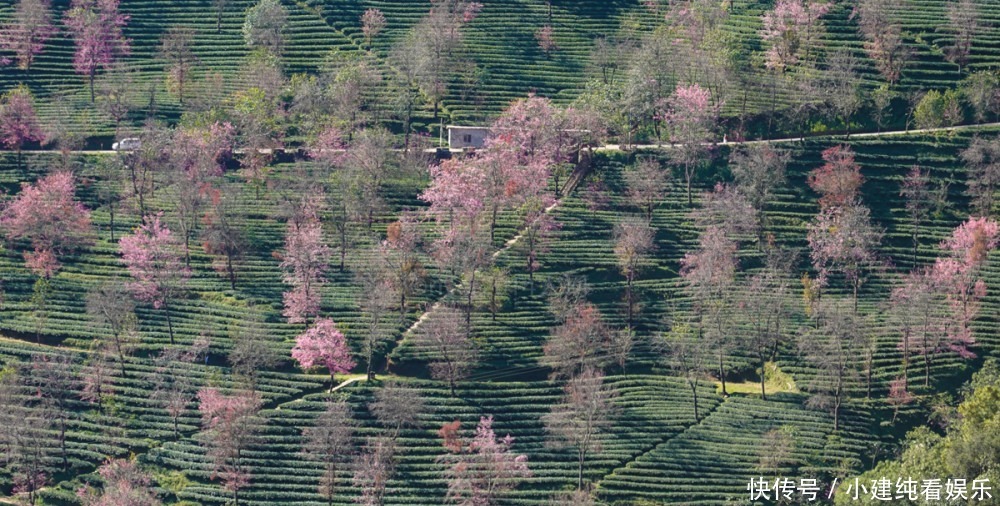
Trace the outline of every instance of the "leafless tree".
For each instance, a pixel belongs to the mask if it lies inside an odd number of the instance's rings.
[[[405,315],[408,299],[420,290],[426,277],[426,273],[419,254],[421,249],[422,239],[419,229],[419,222],[409,217],[405,217],[388,225],[386,232],[387,237],[378,248],[377,258],[385,270],[389,280],[399,298],[399,310],[401,317]]]
[[[903,40],[901,24],[895,19],[896,14],[905,10],[903,0],[861,0],[856,6],[852,15],[858,18],[858,24],[865,39],[865,48],[869,55],[876,63],[877,68],[886,80],[891,84],[895,84],[900,78],[902,72],[912,54]]]
[[[707,375],[710,369],[711,349],[698,339],[695,327],[688,323],[676,320],[672,322],[670,330],[662,335],[661,339],[654,343],[667,366],[682,375],[691,391],[693,398],[694,419],[696,423],[701,421],[698,400],[698,391],[702,377]]]
[[[374,262],[368,261],[363,265],[358,267],[356,276],[361,286],[360,304],[365,320],[365,338],[362,344],[362,353],[366,359],[366,373],[369,380],[374,379],[375,367],[375,357],[384,351],[388,343],[390,336],[383,327],[384,318],[390,311],[397,297],[395,288],[390,279],[391,274],[384,263],[379,261]],[[384,253],[381,248],[376,247],[374,254],[375,258]]]
[[[195,33],[192,27],[176,25],[168,28],[161,40],[159,55],[167,64],[165,69],[167,73],[167,88],[176,92],[180,104],[183,108],[185,95],[185,86],[189,80],[194,66],[198,60],[192,49],[193,40]]]
[[[590,287],[585,278],[570,274],[564,274],[560,278],[549,282],[547,289],[548,309],[559,323],[564,323],[575,313],[576,308],[587,302],[587,297],[590,292]]]
[[[627,371],[626,367],[636,343],[636,335],[635,330],[628,328],[611,331],[608,346],[608,352],[610,357],[621,369],[624,375]]]
[[[959,0],[948,4],[947,15],[948,20],[947,29],[954,34],[954,40],[951,46],[946,49],[946,58],[959,66],[959,72],[967,64],[969,55],[976,36],[981,30],[981,15],[977,4],[972,0]]]
[[[69,464],[66,443],[66,434],[71,419],[74,415],[74,400],[78,398],[80,391],[80,384],[78,374],[77,365],[73,358],[67,355],[57,354],[46,355],[36,354],[32,358],[27,370],[23,376],[26,385],[34,391],[51,417],[51,421],[58,430],[57,440],[62,461],[62,469],[67,471]]]
[[[775,249],[770,251],[765,266],[750,277],[740,292],[737,304],[741,311],[741,323],[746,326],[745,339],[746,347],[756,355],[760,369],[760,383],[762,398],[766,400],[766,363],[775,359],[779,346],[783,341],[783,325],[789,316],[788,298],[790,294],[790,270],[795,264],[793,255],[787,251]]]
[[[369,409],[381,425],[390,431],[390,436],[394,440],[398,437],[402,429],[407,427],[414,428],[419,426],[421,415],[427,411],[427,406],[423,397],[417,389],[391,379],[385,383],[383,387],[376,391],[374,401],[369,404]]]
[[[343,401],[327,400],[324,411],[316,417],[314,424],[303,429],[303,452],[307,458],[321,463],[324,467],[319,486],[319,492],[327,499],[328,505],[332,506],[337,490],[337,477],[340,466],[347,463],[354,452],[352,441],[356,424],[352,417],[351,406]]]
[[[825,73],[820,85],[830,110],[845,126],[848,138],[851,132],[851,120],[854,115],[862,106],[862,97],[860,91],[861,80],[858,71],[858,60],[850,49],[840,48],[832,53],[828,58]]]
[[[752,207],[756,216],[758,233],[762,234],[767,225],[766,216],[766,207],[773,198],[776,190],[786,181],[786,168],[791,156],[788,152],[774,147],[769,144],[758,144],[737,149],[733,151],[730,157],[730,167],[736,182],[736,190],[745,197]],[[757,240],[762,243],[760,235]]]
[[[59,444],[51,435],[54,417],[51,408],[44,402],[39,402],[29,387],[24,387],[20,373],[5,374],[0,380],[0,450],[0,460],[11,474],[15,486],[27,494],[27,504],[32,505],[36,503],[38,490],[49,480],[48,474],[53,471],[49,464],[50,459],[59,451],[55,447]]]
[[[397,165],[395,154],[392,150],[393,146],[391,134],[387,130],[380,128],[362,130],[348,147],[341,166],[346,170],[350,186],[349,191],[356,192],[356,197],[347,201],[356,221],[365,222],[369,232],[377,214],[387,207],[383,193],[383,185],[393,172]]]
[[[626,323],[629,328],[633,328],[633,319],[635,310],[634,283],[649,255],[655,248],[654,240],[655,230],[644,220],[632,218],[626,218],[617,224],[614,231],[615,243],[614,252],[619,264],[622,273],[626,279],[626,294],[625,294],[627,313]]]
[[[231,340],[234,344],[228,355],[228,361],[237,377],[241,378],[252,392],[256,392],[259,378],[261,372],[275,367],[281,363],[281,358],[269,342],[267,331],[262,313],[252,306],[245,309],[241,321],[231,324],[229,331]]]
[[[762,435],[758,450],[759,458],[757,469],[763,473],[778,475],[796,462],[794,454],[796,447],[796,427],[791,425],[785,425],[768,431]]]
[[[627,191],[627,195],[631,203],[642,211],[647,221],[652,220],[653,212],[658,204],[663,201],[668,192],[671,178],[668,170],[662,167],[661,163],[653,157],[641,158],[634,166],[625,171],[624,175]]]
[[[697,325],[699,337],[705,336],[718,353],[718,372],[723,394],[726,394],[726,358],[732,346],[732,337],[729,331],[735,274],[738,264],[736,256],[737,244],[727,236],[722,228],[711,226],[702,233],[696,250],[685,255],[681,262],[681,275],[687,283],[687,288],[693,297],[694,309],[698,319]]]
[[[478,352],[475,345],[463,328],[461,312],[453,308],[445,307],[433,313],[427,322],[418,329],[415,341],[428,355],[431,374],[434,379],[448,382],[452,396],[456,395],[456,382],[465,379],[476,365]]]
[[[912,261],[916,266],[920,237],[920,233],[933,213],[941,211],[947,202],[947,183],[942,181],[935,187],[931,187],[930,171],[914,165],[908,173],[903,182],[900,193],[905,200],[904,204],[906,211],[908,224],[911,229],[912,255]]]
[[[577,452],[578,474],[578,491],[584,488],[584,469],[588,454],[602,452],[602,446],[599,436],[611,426],[614,409],[612,401],[615,392],[605,384],[603,374],[593,369],[587,369],[570,380],[565,388],[563,402],[553,407],[551,412],[543,416],[549,444],[558,448],[572,448]]]
[[[231,290],[236,290],[238,276],[248,244],[247,233],[245,229],[245,217],[242,213],[238,204],[236,190],[228,189],[223,189],[211,200],[209,208],[203,218],[204,227],[202,230],[201,237],[205,251],[213,256],[213,266],[217,272],[225,274],[229,281]]]
[[[134,100],[136,72],[132,67],[120,62],[115,64],[103,75],[99,79],[97,86],[97,105],[99,110],[110,118],[115,124],[115,137],[119,137],[121,125],[136,107]]]
[[[360,495],[354,501],[363,506],[383,506],[388,482],[395,473],[396,465],[396,444],[394,439],[385,437],[371,437],[368,441],[363,451],[357,458],[354,465],[355,469],[353,481],[354,486],[361,489]]]
[[[581,303],[570,309],[564,322],[553,330],[544,347],[544,363],[552,368],[552,374],[555,378],[570,377],[584,370],[598,367],[605,357],[610,332],[597,307],[589,303]]]
[[[195,388],[189,377],[184,374],[183,367],[177,362],[186,362],[197,361],[200,352],[189,350],[184,351],[175,349],[169,349],[162,352],[154,360],[153,392],[151,398],[157,405],[165,411],[170,418],[175,440],[180,437],[180,420],[188,412],[190,405],[195,401]]]
[[[221,28],[222,18],[226,8],[229,3],[229,0],[213,0],[213,6],[215,11],[216,17],[216,33],[221,33]]]
[[[95,324],[107,328],[111,333],[111,342],[114,351],[118,358],[121,374],[124,379],[127,375],[125,369],[126,357],[130,356],[138,340],[138,323],[135,311],[135,303],[128,289],[120,279],[110,279],[90,291],[86,298],[86,306],[87,312]]]
[[[834,432],[839,431],[841,408],[850,396],[852,382],[858,379],[861,365],[859,356],[864,344],[866,331],[862,319],[843,302],[830,298],[824,298],[813,315],[818,321],[818,326],[807,330],[800,336],[799,347],[804,356],[818,371],[816,377],[809,382],[808,389],[812,394],[808,402],[810,406],[820,409],[829,410],[834,417]]]
[[[96,404],[99,412],[104,413],[105,401],[113,395],[116,372],[114,368],[114,349],[106,343],[99,340],[92,343],[89,355],[85,360],[80,370],[81,382],[80,399]]]
[[[1000,138],[977,137],[972,140],[967,148],[961,152],[961,157],[969,169],[968,192],[974,203],[975,209],[979,216],[987,217],[991,216],[994,205],[994,192],[1000,184]]]

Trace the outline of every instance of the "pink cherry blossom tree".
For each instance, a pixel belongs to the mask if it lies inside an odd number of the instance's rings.
[[[509,435],[499,438],[493,429],[493,416],[481,417],[474,436],[468,443],[457,435],[458,426],[446,424],[439,433],[444,437],[444,445],[451,451],[438,459],[448,467],[445,473],[448,483],[447,501],[463,505],[496,506],[504,503],[504,499],[522,481],[533,476],[527,464],[527,456],[513,453],[514,438]]]
[[[583,121],[576,110],[571,114],[564,113],[554,106],[549,99],[530,94],[528,97],[516,100],[509,105],[491,126],[490,135],[487,140],[488,150],[490,144],[497,144],[493,148],[511,155],[512,162],[521,167],[523,172],[534,170],[545,172],[549,170],[552,164],[563,161],[568,158],[569,153],[561,149],[565,140],[561,138],[564,123]],[[546,180],[539,181],[530,179],[531,173],[521,177],[522,191],[539,191],[539,187],[544,188]]]
[[[951,312],[952,320],[947,332],[950,343],[950,348],[964,358],[972,358],[976,355],[968,349],[975,341],[971,324],[978,314],[987,291],[986,283],[981,274],[982,267],[991,251],[997,247],[1000,227],[993,219],[973,217],[962,224],[940,245],[947,255],[937,260],[932,269],[931,274],[944,293]]]
[[[283,281],[293,288],[283,296],[285,308],[283,315],[288,318],[289,323],[306,323],[309,318],[318,314],[321,302],[320,290],[325,281],[325,274],[329,266],[332,253],[330,249],[325,243],[316,205],[310,204],[303,208],[300,214],[288,222],[281,267],[284,271]]]
[[[213,465],[213,479],[220,478],[225,489],[232,492],[234,503],[239,506],[239,491],[248,486],[251,478],[246,452],[256,443],[262,425],[258,415],[261,403],[260,395],[252,392],[240,392],[227,395],[215,388],[206,387],[199,391],[197,395],[202,421],[202,436],[208,447],[207,453]]]
[[[812,189],[821,195],[819,203],[822,208],[847,205],[857,198],[859,190],[864,181],[860,171],[860,167],[855,161],[855,154],[849,147],[841,145],[829,148],[823,151],[822,157],[826,164],[810,172],[807,182]]]
[[[769,47],[765,54],[767,68],[782,71],[798,63],[801,58],[807,57],[812,44],[820,35],[822,26],[819,20],[829,9],[829,4],[806,0],[778,0],[772,10],[764,14],[760,36]]]
[[[178,242],[169,229],[161,221],[161,214],[146,218],[146,223],[140,226],[133,234],[122,237],[118,243],[123,262],[134,280],[128,286],[138,300],[152,304],[154,308],[163,310],[167,323],[171,344],[175,344],[171,318],[170,305],[173,300],[184,288],[192,272],[183,263]]]
[[[97,470],[103,481],[103,487],[99,492],[88,485],[76,491],[84,506],[158,506],[163,503],[155,494],[151,476],[140,468],[136,460],[116,459],[109,459]]]
[[[87,76],[89,81],[92,103],[95,98],[95,76],[99,69],[110,69],[118,59],[128,54],[130,50],[130,42],[124,37],[123,30],[130,17],[119,12],[119,0],[73,0],[70,9],[65,16],[65,23],[74,39],[76,50],[74,57],[74,67],[77,73]]]
[[[5,94],[0,114],[0,141],[9,149],[14,149],[17,154],[17,167],[20,171],[22,164],[22,149],[26,143],[45,140],[45,133],[39,125],[37,116],[34,107],[34,100],[29,90],[24,86],[19,86]]]
[[[541,50],[547,55],[556,50],[558,46],[555,40],[553,27],[550,25],[545,25],[535,33],[535,37]]]
[[[662,111],[660,115],[667,123],[670,142],[675,145],[671,151],[671,155],[675,162],[683,167],[687,190],[688,205],[692,205],[692,181],[698,167],[702,164],[710,150],[708,143],[712,141],[719,112],[718,104],[713,103],[710,91],[696,84],[687,86],[679,85],[661,107]]]
[[[342,374],[350,372],[356,364],[353,359],[345,337],[336,327],[335,323],[330,318],[319,318],[308,330],[296,338],[296,343],[292,350],[292,358],[296,360],[303,369],[309,369],[320,367],[327,369],[330,374],[331,384],[331,392],[335,383],[334,376],[337,372]]]
[[[361,16],[362,32],[365,39],[366,48],[370,50],[372,41],[386,26],[386,19],[383,13],[378,9],[370,8]]]
[[[24,253],[27,267],[38,276],[48,279],[60,268],[58,257],[64,253],[90,243],[92,239],[90,213],[75,197],[75,180],[72,174],[65,172],[57,172],[44,177],[34,184],[23,183],[21,191],[14,200],[9,202],[0,213],[0,226],[10,240],[26,240],[32,245],[33,251]]]
[[[52,21],[51,6],[49,0],[20,0],[17,4],[12,19],[0,28],[0,48],[13,52],[19,68],[27,71],[48,40],[56,31]]]
[[[883,237],[883,230],[871,222],[869,209],[860,203],[855,202],[841,207],[828,207],[822,210],[811,224],[807,235],[812,263],[818,274],[819,287],[826,286],[831,274],[838,273],[842,275],[852,288],[855,312],[858,304],[858,292],[867,272],[880,266],[881,262],[877,254],[877,248]]]
[[[454,158],[446,160],[430,168],[431,182],[427,189],[419,195],[422,200],[430,204],[429,212],[440,220],[448,220],[453,223],[458,222],[474,223],[484,208],[482,182],[479,176],[479,172],[473,164],[466,160]]]

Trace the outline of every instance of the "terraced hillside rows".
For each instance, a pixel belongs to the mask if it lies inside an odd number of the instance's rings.
[[[478,16],[464,30],[465,49],[475,66],[469,75],[449,78],[443,105],[449,121],[479,123],[498,113],[512,100],[532,92],[565,103],[572,102],[598,73],[590,56],[600,38],[639,40],[653,31],[664,14],[632,1],[542,2],[485,2]],[[199,100],[222,100],[255,82],[243,74],[248,53],[241,31],[245,12],[253,4],[247,0],[227,1],[217,20],[213,3],[207,0],[162,1],[146,0],[125,3],[121,9],[130,19],[124,31],[132,46],[126,61],[134,70],[124,98],[132,110],[125,125],[136,128],[150,115],[174,122],[182,113],[177,96],[168,92],[159,40],[170,26],[186,26],[194,29],[193,53],[196,58],[189,87]],[[417,21],[427,13],[428,5],[417,2],[282,1],[288,12],[283,72],[315,74],[323,68],[330,51],[360,54],[365,43],[359,20],[366,8],[379,8],[390,21],[373,43],[383,83],[368,91],[379,102],[389,102],[388,78],[398,72],[388,57]],[[945,60],[945,50],[953,43],[954,35],[936,23],[945,17],[947,1],[929,0],[892,14],[901,27],[904,44],[911,56],[896,92],[954,88],[969,72],[992,69],[999,14],[991,2],[976,2],[981,17],[965,70]],[[93,110],[83,78],[72,71],[73,46],[71,38],[59,36],[50,40],[28,73],[9,67],[0,69],[0,88],[7,89],[24,82],[36,96],[47,99],[39,108],[43,119],[63,121],[70,130],[109,148],[115,125],[106,115]],[[720,91],[727,115],[771,111],[798,103],[800,96],[795,83],[756,67],[743,79],[746,92]],[[865,89],[872,89],[882,81],[866,51],[850,4],[836,3],[822,19],[825,29],[817,43],[817,55],[829,54],[842,47],[848,48],[859,60]],[[771,5],[755,1],[730,1],[722,29],[738,60],[746,64],[761,58],[760,17]],[[436,137],[439,118],[432,117],[429,103],[416,113],[423,132]],[[548,54],[540,49],[535,35],[543,26],[551,26],[558,49]],[[10,5],[0,8],[0,21],[12,15]],[[56,21],[66,13],[65,3],[56,4]]]
[[[752,504],[752,478],[812,478],[826,492],[856,476],[917,468],[974,480],[996,476],[1000,375],[1000,226],[995,219],[1000,162],[1000,82],[995,66],[1000,7],[988,0],[682,0],[489,0],[126,0],[15,0],[0,7],[0,503],[58,506],[160,506],[528,505],[621,506]],[[121,24],[130,49],[113,65],[102,56],[92,89],[65,26],[72,20]],[[20,19],[44,19],[48,8],[58,29],[26,71],[9,59]],[[462,150],[433,148],[446,123],[492,123],[485,144]],[[864,39],[873,14],[908,61],[895,81],[873,57],[886,41]],[[87,32],[96,52],[114,45],[106,26]]]
[[[547,448],[541,418],[551,403],[558,402],[560,390],[547,382],[470,383],[451,396],[445,384],[421,381],[406,384],[418,388],[429,408],[415,427],[402,430],[397,439],[399,457],[396,476],[390,481],[385,504],[439,504],[447,486],[440,477],[442,447],[435,429],[445,423],[459,419],[465,432],[471,431],[480,416],[494,415],[496,432],[513,436],[517,450],[527,454],[534,474],[529,483],[508,499],[511,504],[545,504],[548,496],[576,478],[575,461],[571,453]],[[609,377],[619,395],[615,402],[615,420],[628,431],[600,436],[604,451],[588,464],[586,475],[595,478],[685,431],[693,419],[687,387],[675,379],[651,376]],[[300,455],[302,429],[310,425],[317,412],[322,410],[326,394],[317,394],[279,406],[265,415],[268,426],[260,448],[250,457],[257,479],[245,498],[249,504],[287,504],[320,501],[315,491],[319,471]],[[191,477],[207,481],[210,473],[199,456],[203,451],[191,442],[166,445],[150,453],[149,461],[187,470]],[[366,437],[383,432],[368,408],[375,387],[360,382],[336,393],[345,397],[360,424],[355,436],[359,446]],[[224,502],[226,498],[214,487],[192,486],[179,498],[214,504]],[[335,499],[336,504],[349,504],[355,491],[345,486]],[[711,409],[721,400],[704,385],[705,409]],[[345,468],[340,479],[349,484],[351,472]]]
[[[665,318],[688,311],[688,297],[677,274],[679,260],[693,245],[698,232],[680,186],[675,185],[653,214],[657,249],[636,285],[642,302],[635,328],[639,338],[629,362],[630,375],[608,379],[618,394],[614,430],[604,435],[604,450],[587,463],[587,476],[599,485],[598,498],[626,503],[643,498],[671,503],[689,500],[706,504],[739,496],[760,455],[761,436],[774,428],[793,427],[797,444],[788,472],[827,475],[844,466],[864,466],[865,433],[882,410],[877,404],[900,369],[898,338],[887,319],[877,321],[873,401],[852,401],[841,432],[831,439],[831,418],[824,412],[803,409],[804,394],[779,394],[766,401],[742,393],[722,400],[702,381],[699,395],[707,417],[693,425],[689,392],[680,378],[665,376],[651,341],[666,329]],[[480,415],[496,414],[498,433],[510,432],[535,474],[515,495],[519,504],[543,504],[548,496],[572,484],[574,468],[566,453],[546,448],[541,417],[559,397],[559,386],[545,381],[522,382],[541,375],[542,345],[556,323],[545,308],[545,283],[568,273],[583,274],[592,284],[591,296],[612,327],[624,326],[623,279],[614,260],[611,232],[619,217],[611,209],[628,209],[620,170],[631,159],[621,155],[597,155],[591,176],[551,211],[561,226],[541,260],[533,288],[523,267],[524,251],[517,243],[499,253],[498,262],[511,272],[510,295],[495,319],[482,305],[474,311],[473,330],[483,362],[453,397],[444,384],[421,380],[412,382],[433,406],[416,427],[401,434],[399,472],[390,484],[390,504],[434,504],[445,492],[435,457],[444,453],[435,429],[457,418],[468,431]],[[137,452],[147,464],[183,474],[190,482],[176,497],[208,504],[224,503],[226,494],[213,480],[198,439],[193,395],[177,422],[180,439],[174,443],[172,419],[151,393],[163,379],[165,362],[153,360],[169,342],[161,311],[140,306],[141,342],[137,358],[127,361],[104,406],[74,400],[66,444],[72,461],[65,482],[46,493],[52,501],[70,500],[76,473],[87,473],[105,457]],[[269,252],[280,248],[279,189],[257,198],[249,188],[240,200],[256,243],[255,254],[245,260],[237,290],[231,290],[195,244],[191,261],[196,273],[189,293],[175,308],[175,330],[181,351],[207,336],[212,344],[194,360],[166,362],[174,375],[181,371],[191,393],[203,384],[225,386],[232,332],[251,302],[263,313],[269,345],[285,357],[300,327],[284,323],[277,304],[282,288],[276,261]],[[964,196],[965,172],[956,159],[973,135],[994,135],[996,130],[973,130],[950,136],[905,136],[851,140],[866,179],[862,199],[871,205],[876,222],[887,230],[883,250],[891,261],[890,269],[866,282],[861,293],[863,310],[876,312],[898,274],[912,268],[910,237],[899,189],[902,177],[913,163],[931,169],[935,180],[947,181],[950,206],[921,229],[917,261],[925,265],[938,255],[936,244],[958,223],[967,204]],[[109,238],[110,222],[96,199],[97,187],[84,185],[81,192],[99,230],[99,242],[68,260],[62,272],[51,280],[53,296],[42,313],[32,303],[32,278],[14,247],[5,251],[4,303],[1,319],[4,364],[26,361],[32,354],[67,353],[80,371],[92,366],[90,346],[98,332],[84,315],[84,294],[103,279],[125,275]],[[266,432],[250,457],[256,478],[243,499],[252,504],[319,502],[315,489],[316,470],[298,456],[300,435],[325,397],[323,377],[300,375],[283,366],[262,374],[258,384],[265,400]],[[769,228],[778,243],[803,250],[806,223],[816,211],[804,175],[821,163],[819,153],[840,139],[787,144],[792,153],[789,180],[769,207]],[[357,304],[357,281],[351,273],[332,274],[322,310],[341,324],[355,345],[365,321]],[[340,390],[362,424],[354,443],[380,432],[366,407],[378,385],[361,383]],[[422,206],[415,198],[424,181],[405,177],[391,183],[390,212],[375,221],[378,234],[400,209]],[[982,318],[977,321],[978,354],[995,354],[995,295],[987,296]],[[392,367],[410,375],[431,356],[405,338],[392,354]],[[803,385],[816,373],[790,346],[777,355],[779,367]],[[942,384],[961,376],[964,362],[955,354],[935,357],[931,385]],[[29,156],[29,173],[13,167],[9,156],[4,184],[13,192],[15,182],[37,177],[53,157]],[[726,360],[731,371],[754,371],[752,357],[738,352]],[[386,322],[386,332],[399,338],[416,315],[410,312],[406,319]],[[752,242],[740,250],[741,264],[753,266],[760,256]],[[516,219],[502,219],[498,243],[515,234]],[[697,186],[705,190],[726,171],[721,162]],[[138,223],[134,215],[117,218],[117,236]],[[278,165],[274,178],[295,177],[292,166]],[[87,157],[81,175],[86,181],[99,157]],[[111,419],[117,429],[109,436],[96,428]],[[710,460],[718,481],[703,484]],[[349,503],[355,492],[346,487],[336,502]],[[153,205],[171,210],[166,192]],[[366,260],[361,247],[348,270]],[[851,386],[859,399],[865,396],[861,381]],[[843,296],[843,287],[835,283],[829,296]],[[991,262],[985,274],[989,281],[997,275]],[[921,381],[920,371],[911,371],[915,386]]]

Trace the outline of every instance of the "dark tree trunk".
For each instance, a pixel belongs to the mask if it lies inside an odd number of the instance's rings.
[[[163,308],[165,313],[166,320],[168,325],[168,331],[171,345],[175,344],[171,318],[170,309],[168,304],[164,304]]]
[[[761,389],[762,399],[766,401],[767,400],[765,383],[766,371],[766,362],[764,353],[762,352],[759,357],[761,369],[760,378],[760,383]]]
[[[693,403],[695,420],[696,424],[700,422],[700,417],[699,412],[698,403],[697,382],[693,382],[689,381],[689,384],[691,388],[693,396]]]
[[[227,270],[231,286],[231,290],[236,291],[236,283],[237,279],[234,267],[232,255],[227,255]]]

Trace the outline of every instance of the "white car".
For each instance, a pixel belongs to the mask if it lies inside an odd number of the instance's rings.
[[[114,143],[111,150],[118,151],[132,151],[141,148],[141,142],[139,138],[124,138],[119,141]]]

